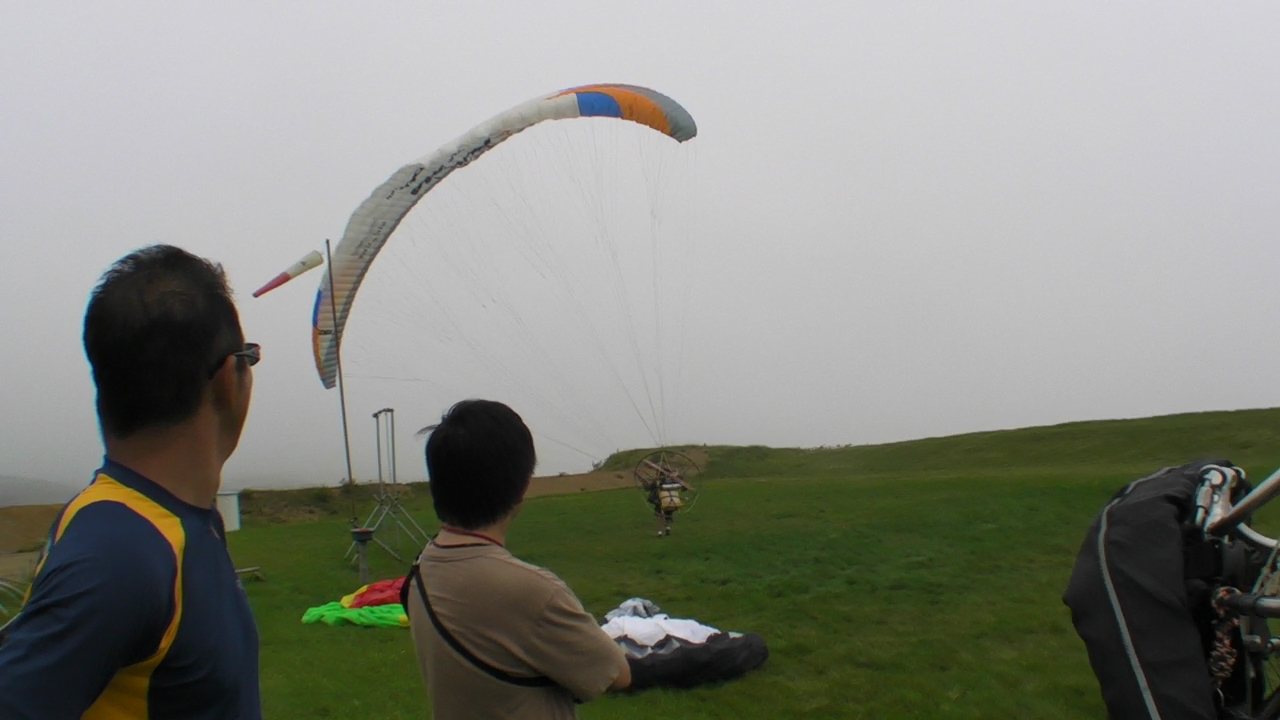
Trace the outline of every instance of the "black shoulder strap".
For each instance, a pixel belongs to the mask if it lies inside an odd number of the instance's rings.
[[[507,673],[486,663],[466,649],[442,624],[435,613],[426,593],[419,566],[415,562],[401,589],[401,603],[408,613],[408,591],[410,583],[416,583],[419,596],[436,631],[456,652],[476,667],[497,680],[522,687],[549,687],[557,685],[554,680],[544,676],[518,676]]]

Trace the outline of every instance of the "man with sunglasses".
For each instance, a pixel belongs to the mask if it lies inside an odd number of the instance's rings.
[[[0,638],[0,717],[7,720],[92,718],[260,720],[257,631],[251,610],[226,548],[223,522],[215,503],[224,464],[236,448],[248,412],[259,347],[245,341],[222,267],[174,247],[159,245],[137,250],[111,266],[91,295],[84,321],[83,341],[97,391],[97,410],[106,457],[89,485],[67,504],[54,522],[27,601]]]

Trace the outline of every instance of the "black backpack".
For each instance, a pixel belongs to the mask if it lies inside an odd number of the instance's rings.
[[[1110,718],[1153,720],[1214,720],[1229,716],[1233,698],[1243,698],[1247,679],[1242,663],[1217,687],[1211,677],[1209,655],[1214,643],[1213,588],[1223,584],[1248,589],[1267,560],[1242,543],[1208,539],[1190,521],[1202,471],[1209,465],[1233,467],[1229,460],[1207,460],[1164,469],[1128,484],[1117,492],[1089,526],[1062,600],[1070,608],[1073,625],[1084,642]],[[1232,499],[1236,501],[1251,489],[1241,482]],[[1238,631],[1232,642],[1240,644]]]

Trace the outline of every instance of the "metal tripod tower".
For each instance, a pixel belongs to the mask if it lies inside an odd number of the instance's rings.
[[[390,519],[398,540],[402,533],[419,549],[425,546],[428,536],[401,504],[398,496],[388,491],[386,479],[393,485],[398,485],[396,470],[394,409],[385,408],[373,413],[377,435],[378,487],[375,496],[377,503],[361,529],[368,531],[369,537],[399,561],[403,561],[399,553],[377,536],[378,530]],[[354,561],[359,559],[359,541],[353,541],[345,557]],[[385,441],[386,455],[383,451]]]

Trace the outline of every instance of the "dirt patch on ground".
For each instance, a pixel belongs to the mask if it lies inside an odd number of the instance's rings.
[[[596,472],[583,474],[542,477],[535,478],[531,481],[527,496],[534,497],[546,495],[565,494],[632,487],[633,483],[630,472]]]
[[[242,513],[265,517],[275,522],[295,522],[321,519],[339,511],[346,512],[349,501],[339,488],[313,488],[309,489],[273,491],[267,490],[246,491],[241,502]],[[10,566],[25,570],[27,559],[14,559],[14,552],[36,550],[47,534],[51,523],[62,505],[0,507],[0,578]],[[532,479],[528,493],[529,497],[577,493],[633,487],[632,473],[628,470],[542,477]],[[427,486],[423,483],[421,488],[406,486],[386,486],[389,492],[407,497],[413,495],[416,489],[426,494]],[[368,498],[361,496],[356,501],[363,508],[367,503]],[[695,461],[705,461],[689,453]]]
[[[533,478],[527,495],[530,497],[635,487],[632,468],[622,471],[602,471],[582,474],[539,477]],[[685,455],[697,465],[701,470],[705,470],[709,459],[709,452],[706,448],[696,447],[692,448],[675,448],[671,449]]]
[[[686,455],[695,462],[702,471],[706,471],[710,456],[709,450],[705,448],[689,448],[682,450]]]
[[[35,550],[37,544],[44,540],[55,517],[62,505],[27,505],[19,506],[0,507],[0,556],[21,551]]]

